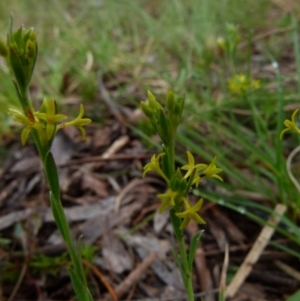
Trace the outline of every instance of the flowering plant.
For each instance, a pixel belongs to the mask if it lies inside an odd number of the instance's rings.
[[[166,97],[166,106],[164,107],[158,102],[153,94],[148,91],[148,100],[141,102],[141,108],[150,121],[163,142],[163,149],[161,153],[152,157],[149,163],[144,166],[144,176],[151,171],[157,173],[166,183],[167,189],[165,193],[156,195],[162,202],[159,211],[161,213],[169,209],[171,221],[174,229],[175,235],[179,245],[179,254],[173,250],[175,260],[180,270],[183,283],[187,293],[189,301],[194,300],[194,296],[192,282],[192,271],[194,258],[198,243],[203,231],[199,231],[192,239],[188,254],[185,247],[183,232],[192,219],[199,224],[205,224],[204,220],[198,213],[201,208],[204,200],[200,198],[196,204],[190,204],[188,197],[189,192],[193,186],[198,187],[201,181],[208,178],[214,178],[223,181],[219,174],[223,170],[216,167],[216,158],[215,156],[210,164],[195,164],[195,159],[191,152],[187,151],[187,164],[181,167],[175,167],[175,139],[176,133],[181,117],[184,105],[184,98],[175,96],[173,92],[169,91]]]
[[[39,111],[35,111],[29,95],[29,86],[38,54],[37,37],[36,31],[32,28],[27,30],[22,26],[17,31],[13,32],[13,20],[11,16],[11,23],[6,43],[0,39],[0,55],[4,57],[14,77],[13,81],[20,105],[21,109],[10,108],[8,113],[17,121],[23,125],[23,129],[21,135],[21,141],[24,146],[31,133],[44,167],[46,176],[50,189],[50,201],[53,214],[55,221],[66,244],[69,252],[72,264],[69,270],[71,280],[78,300],[83,301],[92,301],[93,299],[88,289],[84,270],[82,265],[80,248],[76,247],[64,212],[60,197],[60,190],[58,174],[56,165],[50,149],[53,140],[57,131],[62,128],[68,126],[76,126],[81,132],[83,140],[86,134],[83,126],[88,124],[92,121],[87,118],[83,118],[84,110],[82,105],[80,105],[80,112],[78,117],[72,121],[66,122],[58,124],[68,116],[58,113],[55,99],[46,97],[42,103]]]

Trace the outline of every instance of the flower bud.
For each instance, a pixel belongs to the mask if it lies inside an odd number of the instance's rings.
[[[157,104],[157,102],[155,96],[148,90],[147,96],[148,96],[149,105],[152,109],[156,108]]]
[[[34,41],[28,40],[26,46],[26,57],[30,60],[31,60],[36,58],[37,47],[36,43],[32,42]]]
[[[153,111],[150,107],[149,104],[143,101],[140,104],[143,111],[146,116],[151,120],[151,119],[153,116]]]
[[[9,54],[10,54],[7,60],[9,66],[12,70],[14,74],[18,85],[20,89],[26,89],[30,83],[36,60],[38,51],[36,37],[36,32],[32,29],[25,30],[23,26],[14,32],[13,33],[12,26],[12,18],[10,31],[8,34],[8,43],[7,43]]]
[[[167,95],[166,99],[166,103],[167,109],[168,109],[170,113],[172,113],[174,108],[175,102],[175,97],[173,91],[170,90]]]
[[[6,57],[8,54],[8,49],[5,43],[0,39],[0,56]]]

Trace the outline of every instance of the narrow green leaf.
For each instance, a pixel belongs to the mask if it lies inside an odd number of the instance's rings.
[[[163,152],[167,154],[166,155],[162,157],[161,161],[162,169],[164,173],[168,178],[169,179],[170,179],[172,175],[170,171],[171,171],[171,167],[169,165],[169,154],[168,149],[164,144],[163,149],[162,153]]]
[[[163,141],[164,141],[166,144],[169,140],[168,134],[170,125],[169,123],[169,120],[164,111],[162,107],[158,112],[157,117],[158,119],[158,123],[161,130],[162,131],[158,133]]]
[[[60,207],[59,209],[60,203],[59,205],[56,199],[55,201],[54,195],[53,195],[50,190],[50,202],[53,216],[57,226],[62,235],[64,240],[66,241],[67,239],[65,233],[63,222],[62,222],[61,218]]]
[[[19,102],[21,105],[24,111],[25,111],[26,107],[28,107],[29,106],[27,102],[23,99],[20,92],[19,87],[16,81],[14,80],[12,80],[16,93],[18,97]]]
[[[169,91],[168,92],[166,98],[166,106],[168,110],[170,115],[173,115],[173,112],[175,104],[175,96],[172,90],[171,90]]]
[[[78,275],[80,276],[81,282],[85,284],[86,286],[86,280],[85,273],[82,262],[82,247],[83,249],[81,238],[80,236],[77,242],[76,259],[76,264],[74,261],[74,268],[75,268]]]
[[[177,253],[175,249],[172,248],[171,250],[174,257],[176,263],[180,271],[183,282],[185,287],[186,287],[187,279],[186,274],[185,274],[182,262]]]
[[[225,290],[223,289],[219,292],[219,296],[218,301],[225,301]]]
[[[271,241],[270,240],[269,244],[279,249],[280,250],[284,251],[286,253],[296,257],[296,258],[300,259],[300,253],[297,251],[286,246],[285,246],[282,244]],[[300,298],[299,299],[300,301]]]
[[[77,298],[80,301],[92,301],[93,299],[88,289],[80,280],[73,269],[70,269],[69,272],[72,284],[73,287]]]
[[[300,299],[300,290],[297,291],[291,296],[287,299],[284,301],[299,301]]]
[[[190,249],[188,257],[189,267],[191,273],[192,269],[192,268],[195,255],[200,239],[203,232],[204,231],[200,231],[196,233],[192,240],[190,245]]]
[[[58,200],[59,198],[60,200],[60,192],[59,179],[57,170],[56,166],[52,153],[49,151],[46,156],[45,163],[45,170],[50,189],[53,195],[54,199]]]
[[[174,191],[178,191],[179,187],[179,184],[182,178],[181,172],[180,169],[181,168],[177,168],[176,172],[172,175],[170,182],[170,188]]]
[[[24,69],[23,71],[21,60],[17,52],[13,46],[10,46],[9,49],[10,56],[10,60],[11,66],[15,76],[17,82],[19,87],[23,90],[27,89],[26,88],[26,82],[24,74]]]
[[[176,212],[173,207],[170,211],[170,216],[174,230],[177,240],[180,241],[183,237],[183,232],[180,228],[181,223],[181,219],[175,215]]]

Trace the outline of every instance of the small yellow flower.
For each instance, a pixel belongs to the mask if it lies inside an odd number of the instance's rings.
[[[199,164],[195,165],[195,161],[193,156],[189,151],[185,152],[187,153],[188,160],[188,164],[181,167],[182,170],[187,170],[187,171],[184,177],[186,180],[192,174],[194,170],[198,171],[206,168],[208,166],[205,164]]]
[[[175,199],[178,194],[178,192],[175,192],[173,191],[169,188],[166,193],[162,194],[158,194],[157,197],[162,200],[162,205],[160,206],[159,213],[163,213],[168,207],[172,207],[175,206]]]
[[[42,108],[44,106],[46,112],[45,113],[41,112],[36,112],[34,115],[38,118],[45,121],[46,123],[46,130],[47,140],[51,139],[55,131],[57,122],[58,122],[67,118],[67,116],[60,114],[56,114],[56,104],[54,99],[50,98],[45,98],[43,102]]]
[[[207,178],[215,178],[221,181],[223,181],[223,179],[217,174],[219,173],[223,170],[221,169],[216,167],[216,163],[217,157],[214,157],[212,161],[209,165],[200,175],[198,174],[196,174],[193,183],[194,184],[198,187],[199,184],[202,179]]]
[[[34,114],[35,113],[32,113],[30,109],[27,109],[26,114],[26,115],[21,112],[21,111],[14,109],[9,109],[9,115],[12,115],[13,119],[21,123],[25,126],[22,131],[21,136],[21,142],[24,146],[27,140],[28,136],[32,129],[37,129],[35,130],[41,131],[45,128],[44,127],[39,121],[35,119]]]
[[[236,74],[230,78],[228,82],[228,87],[229,91],[233,94],[241,94],[244,92],[251,90],[255,90],[259,88],[260,86],[260,82],[259,80],[255,80],[249,77],[244,74]]]
[[[219,47],[223,50],[225,49],[225,39],[223,37],[219,37],[216,39],[216,43],[218,46]]]
[[[152,157],[149,163],[147,163],[144,167],[144,171],[142,176],[145,177],[145,176],[149,171],[153,171],[157,173],[166,180],[167,184],[169,181],[168,179],[163,172],[160,167],[160,159],[166,154],[164,153],[160,153],[160,154],[156,156],[155,153]]]
[[[285,129],[281,131],[280,138],[281,140],[285,133],[289,131],[293,131],[299,134],[300,134],[300,130],[296,124],[295,119],[297,112],[298,114],[298,109],[293,112],[291,120],[288,120],[288,119],[284,121],[284,125],[287,127]]]
[[[186,210],[185,211],[180,213],[176,213],[176,216],[183,219],[181,225],[180,224],[180,229],[185,229],[188,225],[190,221],[190,220],[194,220],[196,222],[200,224],[206,224],[206,222],[201,218],[197,212],[201,209],[203,203],[203,199],[201,199],[193,206],[191,206],[186,198],[183,198],[184,204],[186,208]]]
[[[60,129],[69,126],[74,126],[78,128],[81,132],[82,136],[82,140],[85,140],[86,136],[86,132],[84,128],[82,127],[84,126],[90,123],[91,123],[91,119],[87,118],[82,118],[84,114],[84,108],[82,104],[80,104],[80,112],[77,118],[72,121],[60,124],[58,127],[58,129]]]

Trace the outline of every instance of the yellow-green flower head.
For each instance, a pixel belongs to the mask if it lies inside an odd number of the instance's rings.
[[[194,184],[198,187],[199,184],[202,179],[207,178],[215,178],[221,181],[223,181],[223,179],[217,174],[219,173],[223,170],[221,169],[216,167],[216,165],[217,157],[214,157],[212,161],[199,176],[199,174],[196,174],[193,183]]]
[[[281,131],[280,138],[281,140],[285,133],[289,131],[293,131],[299,134],[300,134],[300,130],[296,124],[295,119],[297,112],[298,114],[298,109],[293,112],[291,120],[288,120],[288,119],[284,121],[284,125],[287,127],[285,129]]]
[[[24,146],[26,142],[29,134],[32,130],[33,129],[35,129],[39,131],[43,131],[44,127],[44,125],[42,124],[35,118],[34,113],[32,113],[30,109],[27,109],[26,114],[26,115],[21,112],[21,111],[14,109],[9,109],[9,113],[14,119],[15,120],[23,124],[25,126],[24,127],[21,134],[21,142]]]
[[[40,112],[36,112],[34,115],[39,119],[45,121],[46,125],[46,136],[48,141],[52,138],[55,133],[56,129],[56,126],[58,122],[63,120],[67,118],[67,116],[60,114],[56,114],[57,109],[56,108],[56,103],[54,99],[52,98],[44,98],[43,104]]]
[[[148,98],[148,102],[149,106],[153,109],[161,108],[161,106],[158,102],[153,94],[148,90],[147,93]]]
[[[9,55],[7,55],[7,62],[9,66],[12,69],[19,87],[19,88],[23,89],[27,87],[30,83],[38,52],[38,48],[37,44],[36,33],[32,28],[26,30],[22,25],[17,31],[13,32],[13,21],[11,17],[10,30],[8,34],[7,48],[8,48]],[[28,104],[22,105],[23,109]]]
[[[218,37],[216,40],[217,45],[223,50],[225,49],[225,39],[222,37]]]
[[[162,205],[160,206],[159,213],[163,213],[167,208],[175,206],[175,199],[178,194],[178,192],[175,192],[170,189],[170,188],[165,192],[167,193],[162,194],[158,194],[157,197],[162,200]]]
[[[141,103],[141,107],[146,116],[152,121],[153,121],[152,119],[162,107],[153,94],[149,91],[147,93],[148,98],[146,101],[142,101]]]
[[[255,90],[259,88],[260,86],[260,82],[261,81],[252,79],[244,74],[236,74],[230,78],[228,82],[228,87],[229,91],[233,94],[241,94],[250,90]]]
[[[169,182],[168,178],[165,175],[161,169],[160,164],[160,159],[166,154],[164,153],[160,153],[160,154],[156,156],[155,153],[152,157],[149,163],[147,163],[144,167],[143,177],[150,171],[156,172],[158,174],[165,179],[167,183]]]
[[[190,205],[187,199],[188,198],[183,198],[183,200],[186,210],[180,213],[176,213],[176,216],[183,219],[181,225],[180,224],[180,229],[185,229],[188,225],[190,221],[190,220],[194,220],[196,222],[200,224],[206,224],[206,222],[201,218],[197,212],[201,209],[203,203],[203,199],[201,199],[193,206]]]
[[[199,164],[195,165],[195,161],[193,156],[190,151],[185,152],[187,153],[188,160],[188,164],[181,167],[182,170],[186,170],[187,171],[184,177],[186,179],[191,176],[191,175],[195,169],[198,171],[206,168],[208,166],[205,164]]]
[[[72,121],[60,124],[58,127],[58,129],[65,128],[63,127],[73,126],[78,128],[81,132],[82,136],[82,140],[85,140],[86,136],[86,132],[84,128],[84,126],[90,123],[91,123],[91,119],[87,118],[82,118],[84,114],[84,108],[82,104],[80,104],[80,111],[78,117]]]

